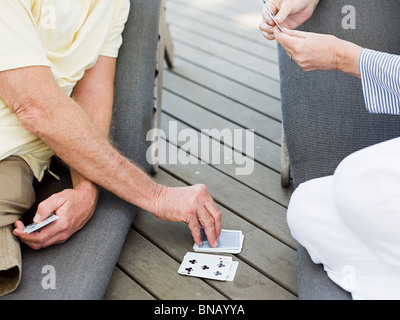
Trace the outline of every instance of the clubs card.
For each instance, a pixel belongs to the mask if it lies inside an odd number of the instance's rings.
[[[38,231],[47,225],[53,222],[58,219],[57,214],[56,216],[53,212],[48,218],[41,222],[37,224],[33,223],[25,227],[24,231],[27,235],[28,234]]]
[[[239,262],[237,261],[232,261],[232,265],[230,271],[230,273],[227,279],[225,280],[228,281],[233,281],[235,277],[236,272],[238,267]]]
[[[218,246],[214,248],[210,246],[205,233],[204,228],[201,228],[201,239],[204,245],[199,246],[195,243],[193,247],[194,251],[199,252],[229,253],[236,254],[240,253],[242,249],[244,238],[242,231],[238,230],[226,230],[222,229],[219,239]]]
[[[281,26],[276,22],[274,13],[272,11],[267,5],[267,4],[266,0],[259,0],[260,2],[263,6],[270,17],[274,22],[280,31],[283,33],[283,30]]]
[[[236,271],[238,266],[238,262],[234,262],[231,257],[226,256],[203,254],[198,253],[188,252],[185,256],[177,272],[182,275],[197,277],[211,279],[222,281],[233,281],[235,276]]]

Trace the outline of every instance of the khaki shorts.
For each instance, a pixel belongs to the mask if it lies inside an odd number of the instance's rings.
[[[35,201],[35,193],[33,187],[34,174],[26,162],[20,157],[13,156],[1,161],[0,162],[0,296],[11,292],[15,290],[20,282],[22,267],[22,263],[20,247],[18,239],[12,233],[13,228],[13,223],[22,217],[23,214],[31,208]]]

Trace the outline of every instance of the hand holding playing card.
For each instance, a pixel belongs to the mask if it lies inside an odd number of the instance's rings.
[[[160,219],[168,221],[178,221],[187,223],[196,244],[202,245],[200,230],[202,226],[209,242],[213,248],[218,245],[218,241],[221,231],[221,214],[214,202],[205,185],[194,185],[196,186],[176,188],[163,187],[157,197],[154,214]]]
[[[87,222],[93,214],[97,200],[98,191],[90,190],[79,186],[74,189],[66,189],[61,192],[54,194],[50,197],[39,204],[37,212],[40,217],[38,222],[35,217],[35,222],[39,223],[44,220],[53,212],[57,215],[58,220],[42,229],[41,231],[28,234],[24,232],[25,225],[19,220],[15,224],[14,235],[18,236],[20,240],[33,249],[38,250],[56,244],[65,242],[72,235],[82,228]]]
[[[203,228],[202,227],[201,233],[203,245],[199,246],[196,243],[193,247],[194,251],[203,252],[216,252],[223,253],[221,252],[236,254],[241,253],[242,249],[244,238],[242,231],[238,230],[226,230],[222,229],[219,239],[219,243],[217,247],[211,247],[208,242]]]
[[[283,27],[291,30],[295,29],[311,17],[319,1],[320,0],[260,0],[264,7],[268,7],[275,16],[274,21],[265,9],[263,12],[263,20],[260,24],[260,29],[264,32],[264,36],[269,40],[275,40],[274,27],[277,23]]]

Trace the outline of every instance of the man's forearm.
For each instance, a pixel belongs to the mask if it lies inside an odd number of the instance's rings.
[[[3,98],[10,107],[14,109],[22,123],[26,128],[37,135],[62,159],[71,167],[88,179],[110,191],[125,200],[133,204],[152,212],[154,208],[154,199],[162,188],[151,180],[149,176],[123,156],[112,146],[100,128],[93,123],[89,117],[76,102],[62,92],[54,80],[50,69],[46,67],[33,67],[23,71],[29,79],[40,79],[40,86],[24,92],[12,82],[22,78],[15,73],[9,75],[3,72],[3,81],[15,89],[7,91],[0,83],[0,88]],[[43,92],[39,87],[46,87],[46,97],[41,96],[36,90]]]
[[[84,77],[77,83],[71,96],[74,101],[79,104],[96,126],[98,126],[104,133],[105,138],[109,136],[111,123],[114,94],[114,85],[116,62],[115,58],[100,56],[95,65],[90,69],[86,71]],[[97,187],[84,177],[78,173],[75,169],[71,168],[71,177],[74,188],[81,187],[90,193],[97,193]]]
[[[152,195],[156,193],[156,184],[143,172],[111,146],[103,131],[99,127],[95,126],[86,114],[71,100],[58,105],[57,110],[52,117],[52,123],[58,123],[57,128],[53,128],[40,121],[35,125],[41,128],[37,133],[39,137],[53,149],[56,154],[75,170],[91,181],[107,189],[127,201],[134,204],[151,211]]]

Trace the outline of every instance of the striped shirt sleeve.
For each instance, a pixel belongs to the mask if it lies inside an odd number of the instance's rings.
[[[364,49],[360,58],[360,67],[362,84],[365,102],[368,112],[373,113],[397,115],[400,115],[400,56],[367,49]]]

